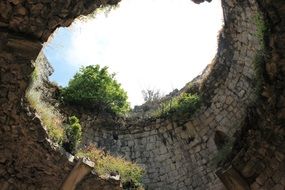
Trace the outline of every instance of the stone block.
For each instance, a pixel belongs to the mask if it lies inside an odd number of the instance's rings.
[[[246,181],[242,178],[242,176],[232,167],[230,167],[226,170],[218,170],[216,173],[217,175],[221,180],[225,186],[229,190],[250,190],[250,188]]]

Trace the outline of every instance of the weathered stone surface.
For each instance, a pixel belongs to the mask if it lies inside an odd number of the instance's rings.
[[[85,177],[81,183],[77,186],[76,190],[91,190],[95,189],[102,190],[122,190],[122,188],[120,182],[120,181],[114,179],[110,179],[94,178],[94,175],[90,174],[89,175]]]
[[[227,189],[238,190],[250,190],[249,186],[247,183],[233,167],[230,167],[225,170],[220,170],[216,173],[226,187]]]
[[[65,177],[72,168],[73,164],[68,162],[64,155],[62,155],[53,148],[46,139],[46,133],[40,124],[39,120],[34,119],[34,113],[28,114],[28,110],[26,110],[20,105],[27,105],[23,100],[28,83],[28,77],[32,70],[30,61],[35,59],[42,47],[40,43],[36,41],[24,39],[17,36],[1,32],[0,36],[6,36],[6,41],[1,40],[2,46],[0,57],[1,83],[1,89],[8,91],[8,96],[5,96],[6,101],[2,105],[0,109],[0,115],[8,116],[1,124],[0,136],[1,140],[0,145],[0,153],[3,157],[0,166],[1,170],[0,189],[36,189],[59,188]],[[55,163],[60,164],[55,166]]]
[[[90,13],[102,5],[113,5],[117,4],[121,0],[88,1],[72,0],[64,1],[60,0],[54,1],[44,1],[18,0],[14,0],[4,1],[4,0],[0,2],[0,15],[1,25],[6,26],[7,28],[16,32],[20,32],[35,37],[44,43],[52,33],[57,27],[64,26],[69,26],[74,19],[80,15],[86,15]]]
[[[222,0],[223,5],[225,25],[220,34],[218,52],[214,62],[206,70],[202,76],[201,87],[206,104],[191,118],[186,118],[184,128],[179,122],[157,120],[146,123],[127,123],[119,129],[115,124],[108,127],[100,126],[100,121],[95,121],[93,115],[88,113],[79,114],[85,126],[84,137],[84,144],[92,142],[114,153],[120,154],[131,160],[136,161],[147,169],[143,181],[148,189],[225,189],[215,174],[215,168],[211,168],[210,163],[217,151],[214,139],[216,130],[222,131],[230,137],[238,130],[242,131],[242,138],[233,152],[231,163],[239,175],[232,175],[233,180],[245,183],[252,189],[281,189],[285,186],[284,161],[285,148],[284,141],[284,106],[285,86],[284,75],[285,71],[284,46],[285,17],[284,2],[279,0],[256,1]],[[66,1],[14,0],[0,0],[0,101],[1,105],[0,110],[0,189],[58,189],[65,180],[74,165],[48,143],[46,133],[41,126],[40,120],[33,113],[28,110],[24,97],[32,69],[30,61],[35,59],[41,48],[41,43],[47,40],[50,35],[57,27],[70,25],[74,18],[82,14],[87,14],[101,5],[103,1],[82,1],[70,0]],[[259,26],[255,19],[258,13],[265,15],[270,24],[267,39],[269,52],[264,66],[265,70],[262,92],[262,98],[256,107],[256,115],[246,110],[256,101],[256,84],[255,59],[262,45],[256,33]],[[92,186],[102,189],[119,189],[118,182],[105,181],[90,175],[79,184],[78,189],[88,189]],[[116,4],[117,0],[108,0],[106,4]],[[231,190],[235,187],[226,186]],[[196,0],[197,4],[203,0]],[[116,135],[114,139],[114,125]]]

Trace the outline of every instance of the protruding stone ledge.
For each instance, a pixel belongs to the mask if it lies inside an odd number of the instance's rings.
[[[89,184],[91,183],[95,183],[95,185],[100,187],[101,188],[113,189],[117,190],[121,189],[121,185],[120,180],[119,180],[112,178],[106,179],[102,179],[94,174],[93,174],[92,170],[94,169],[95,163],[85,158],[81,158],[74,167],[62,185],[60,189],[61,190],[73,190],[84,187],[85,184],[90,187]],[[103,185],[102,182],[107,184],[109,185]],[[93,184],[92,188],[93,187],[96,189]],[[77,185],[80,184],[80,186]]]
[[[221,169],[216,172],[216,174],[220,179],[227,189],[228,190],[250,190],[249,186],[247,183],[239,173],[231,166],[226,169]]]

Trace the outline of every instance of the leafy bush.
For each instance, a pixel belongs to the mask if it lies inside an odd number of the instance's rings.
[[[122,89],[120,84],[114,79],[115,74],[109,74],[107,66],[101,69],[99,65],[94,66],[82,67],[69,82],[68,87],[64,88],[62,91],[63,100],[74,104],[81,105],[88,108],[96,108],[100,110],[110,111],[117,114],[123,114],[130,110],[129,104],[127,101],[128,97],[126,92]]]
[[[162,104],[161,105],[159,109],[159,113],[157,113],[158,116],[162,116],[164,117],[172,115],[176,116],[189,115],[193,114],[200,106],[200,97],[196,94],[183,93],[178,96]]]
[[[68,152],[75,153],[76,150],[78,145],[79,144],[81,139],[82,133],[81,124],[80,126],[79,119],[75,116],[71,116],[73,117],[69,117],[69,125],[66,126],[65,130],[66,138],[67,138],[65,143],[63,145],[64,147]]]
[[[93,145],[90,145],[84,149],[79,150],[76,155],[79,157],[87,157],[94,162],[95,162],[95,168],[96,172],[100,175],[104,175],[113,173],[117,173],[120,175],[123,185],[126,186],[126,184],[133,184],[130,186],[137,187],[141,186],[141,179],[144,172],[144,171],[141,167],[136,164],[127,161],[121,157],[114,157],[98,149]]]

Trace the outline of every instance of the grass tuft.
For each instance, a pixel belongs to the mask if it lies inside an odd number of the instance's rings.
[[[185,93],[183,93],[178,96],[173,98],[172,99],[161,104],[159,108],[154,112],[155,117],[166,117],[173,116],[177,117],[186,116],[184,115],[190,116],[196,112],[200,106],[201,105],[201,101],[199,95],[195,94]]]
[[[144,172],[144,170],[138,165],[130,162],[126,160],[121,157],[114,157],[107,153],[97,148],[93,145],[89,145],[89,146],[85,148],[78,151],[76,155],[76,156],[81,157],[86,157],[90,159],[91,161],[95,162],[95,168],[96,172],[100,175],[105,175],[113,173],[118,173],[120,176],[123,184],[128,184],[128,183],[132,184],[133,187],[137,188],[142,186],[141,183],[141,179]]]
[[[36,68],[32,74],[31,79],[32,81],[26,93],[26,98],[30,104],[32,106],[31,107],[35,109],[37,114],[42,122],[43,126],[46,128],[49,138],[53,141],[59,144],[61,144],[63,140],[64,136],[63,121],[63,119],[59,113],[50,105],[41,100],[41,93],[37,88],[39,82],[38,77],[38,71]]]

